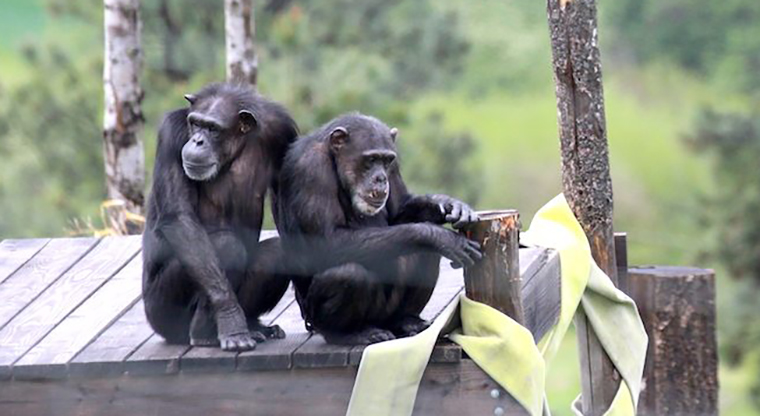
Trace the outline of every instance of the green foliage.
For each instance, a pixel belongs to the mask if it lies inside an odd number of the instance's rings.
[[[425,91],[453,84],[468,46],[458,31],[456,14],[434,8],[431,1],[402,2],[329,0],[317,2],[272,0],[256,9],[257,36],[256,44],[261,63],[260,78],[262,93],[284,103],[294,114],[304,132],[344,112],[356,110],[375,115],[407,131],[412,97]],[[49,25],[35,40],[26,43],[14,63],[22,73],[10,83],[0,82],[0,156],[12,162],[1,166],[3,180],[0,184],[0,207],[5,215],[0,220],[0,236],[59,236],[72,218],[96,217],[104,194],[104,180],[101,141],[102,99],[102,1],[42,0]],[[147,120],[144,136],[149,171],[155,150],[155,131],[164,111],[185,105],[181,95],[224,77],[224,41],[223,6],[217,2],[198,0],[143,0],[142,7],[144,59],[143,88],[146,93],[142,108]],[[417,166],[418,158],[441,156],[445,162],[428,166],[425,174],[411,180],[415,188],[465,192],[463,184],[475,180],[466,165],[476,146],[459,134],[421,153],[403,154],[406,164]],[[429,123],[415,131],[423,137],[452,137],[449,133]],[[449,177],[457,178],[450,185],[444,180]]]
[[[724,114],[709,110],[702,114],[692,135],[687,140],[695,150],[710,154],[714,160],[714,171],[718,186],[708,203],[716,207],[709,212],[721,212],[705,219],[715,237],[710,252],[725,265],[731,275],[749,281],[741,283],[741,289],[735,292],[734,307],[726,311],[732,318],[724,320],[723,332],[727,335],[723,347],[726,357],[732,362],[738,362],[746,351],[760,344],[760,325],[754,317],[760,315],[760,304],[756,301],[760,293],[760,175],[751,174],[757,170],[760,157],[760,118],[756,115],[749,115],[730,113]]]
[[[711,76],[718,82],[725,82],[736,89],[749,90],[755,95],[760,94],[760,3],[754,0],[732,0],[716,2],[705,0],[624,0],[607,3],[609,20],[619,32],[614,42],[625,44],[645,61],[661,59],[671,60],[690,70]]]

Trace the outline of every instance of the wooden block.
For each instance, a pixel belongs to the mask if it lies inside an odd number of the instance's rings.
[[[111,325],[69,363],[69,375],[74,376],[108,376],[121,375],[125,370],[124,361],[154,333],[146,320],[143,302],[140,300],[115,322]]]
[[[552,328],[559,318],[561,303],[561,273],[559,253],[554,250],[543,248],[525,248],[520,250],[520,265],[522,280],[521,296],[525,319],[525,325],[531,332],[537,342]]]
[[[504,211],[479,212],[479,221],[468,224],[461,231],[469,238],[480,243],[483,253],[483,258],[470,267],[465,267],[465,288],[468,298],[491,306],[505,314],[521,324],[525,323],[521,297],[521,281],[519,267],[519,214],[514,209]]]
[[[639,415],[718,415],[718,362],[716,336],[715,271],[688,267],[655,266],[630,268],[628,272],[630,294],[637,304],[649,338],[643,388],[639,402]]]
[[[60,374],[66,375],[67,363],[133,305],[137,302],[141,293],[142,258],[138,255],[73,311],[36,345],[14,364],[13,374],[16,379],[27,377],[33,378],[60,377]]]
[[[53,239],[33,257],[10,276],[0,286],[0,310],[0,330],[4,326],[64,273],[98,243],[97,239],[89,238]]]
[[[137,254],[140,246],[140,237],[106,237],[81,260],[51,285],[8,323],[0,332],[0,345],[4,345],[0,352],[0,368],[8,368],[19,359],[51,331],[85,300],[123,267],[130,260]]]
[[[3,282],[37,253],[51,240],[49,239],[22,239],[18,240],[3,240],[0,244],[0,284]]]
[[[180,357],[189,350],[190,345],[177,345],[167,344],[159,335],[154,334],[129,357],[125,362],[125,372],[131,375],[154,375],[175,374],[179,372],[180,368]]]

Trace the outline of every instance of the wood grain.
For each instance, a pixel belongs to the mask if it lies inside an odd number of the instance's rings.
[[[495,308],[521,324],[525,323],[521,297],[521,282],[519,266],[519,214],[515,210],[485,213],[479,212],[480,220],[474,223],[467,224],[461,231],[470,239],[480,243],[483,253],[483,258],[470,267],[466,267],[464,272],[466,293],[469,299],[484,303]]]
[[[90,344],[73,358],[69,364],[69,375],[74,376],[90,376],[121,375],[125,370],[124,361],[154,333],[146,320],[143,301],[140,300],[115,322],[111,325]]]
[[[18,379],[24,377],[30,378],[61,377],[67,375],[67,363],[134,304],[140,297],[141,287],[142,257],[137,255],[123,268],[73,311],[36,345],[14,364],[13,370],[14,378]]]
[[[0,286],[0,313],[0,330],[14,317],[78,261],[98,243],[97,239],[87,238],[53,239],[31,259],[22,266]]]
[[[629,286],[631,295],[637,304],[649,338],[647,357],[644,373],[644,387],[640,397],[638,415],[717,415],[719,394],[717,345],[716,338],[715,271],[688,267],[656,266],[629,269]]]
[[[18,240],[10,239],[0,242],[0,284],[3,282],[45,246],[51,239],[22,239]]]
[[[140,237],[109,237],[104,239],[89,253],[49,287],[9,322],[0,332],[0,345],[4,345],[0,352],[0,371],[8,371],[10,366],[18,360],[61,322],[78,306],[116,273],[137,254],[140,246]]]
[[[20,381],[7,384],[0,391],[0,414],[33,416],[130,415],[192,416],[221,415],[270,415],[287,416],[291,415],[332,416],[345,413],[356,373],[356,368],[301,369],[253,374],[240,372],[225,374],[197,374],[173,377],[134,377],[75,379],[52,383]],[[425,371],[414,408],[414,415],[493,415],[498,407],[504,415],[525,415],[524,410],[502,390],[469,359],[455,364],[432,364]],[[492,396],[494,389],[498,395]]]

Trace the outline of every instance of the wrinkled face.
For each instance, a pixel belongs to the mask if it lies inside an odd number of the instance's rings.
[[[189,139],[182,149],[182,163],[185,174],[191,179],[197,181],[208,181],[217,176],[221,167],[226,166],[239,154],[246,141],[248,134],[256,125],[256,119],[250,111],[237,109],[234,103],[230,102],[223,97],[212,96],[201,99],[189,95],[185,97],[191,104],[190,110],[187,117]]]
[[[377,131],[361,131],[349,132],[346,128],[338,127],[332,133],[330,138],[332,151],[335,156],[336,163],[341,184],[350,193],[353,208],[357,213],[367,216],[373,216],[377,214],[385,207],[390,191],[389,177],[396,161],[396,155],[394,143],[397,129],[390,129],[379,133],[380,138]]]

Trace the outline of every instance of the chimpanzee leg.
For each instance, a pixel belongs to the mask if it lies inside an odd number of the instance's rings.
[[[143,254],[144,258],[143,279],[143,298],[147,320],[155,331],[170,343],[183,344],[189,343],[189,330],[195,307],[197,289],[192,283],[179,262],[172,254],[168,247],[150,231],[146,231],[143,238]]]
[[[367,268],[355,263],[349,263],[329,269],[315,276],[309,286],[308,291],[300,300],[303,313],[318,332],[322,334],[328,343],[341,344],[369,344],[395,338],[390,331],[376,327],[375,322],[379,321],[378,317],[385,313],[385,299],[384,286]]]
[[[273,238],[261,242],[257,248],[254,256],[249,262],[248,269],[237,293],[239,301],[245,313],[252,336],[258,341],[263,341],[270,338],[285,338],[285,333],[278,325],[266,326],[260,322],[259,317],[276,306],[286,291],[290,280],[283,270],[283,262],[284,254],[281,247],[279,238]]]
[[[245,247],[241,240],[232,232],[227,230],[220,230],[208,234],[217,257],[226,277],[229,281],[233,291],[237,291],[243,281],[248,260],[248,255]],[[219,346],[218,333],[213,310],[206,296],[197,292],[194,311],[190,326],[190,344],[197,346]]]
[[[154,330],[169,342],[207,346],[219,344],[217,331],[213,312],[206,298],[194,284],[184,268],[166,245],[150,231],[144,235],[144,262],[143,295],[147,318]],[[220,231],[209,235],[221,265],[234,290],[240,287],[245,273],[248,257],[244,246],[234,234],[228,231]]]
[[[429,323],[421,319],[419,315],[430,299],[438,279],[440,261],[441,257],[436,254],[424,253],[403,256],[398,259],[398,280],[404,284],[405,288],[398,308],[385,326],[389,329],[398,337],[415,335],[428,327]]]

